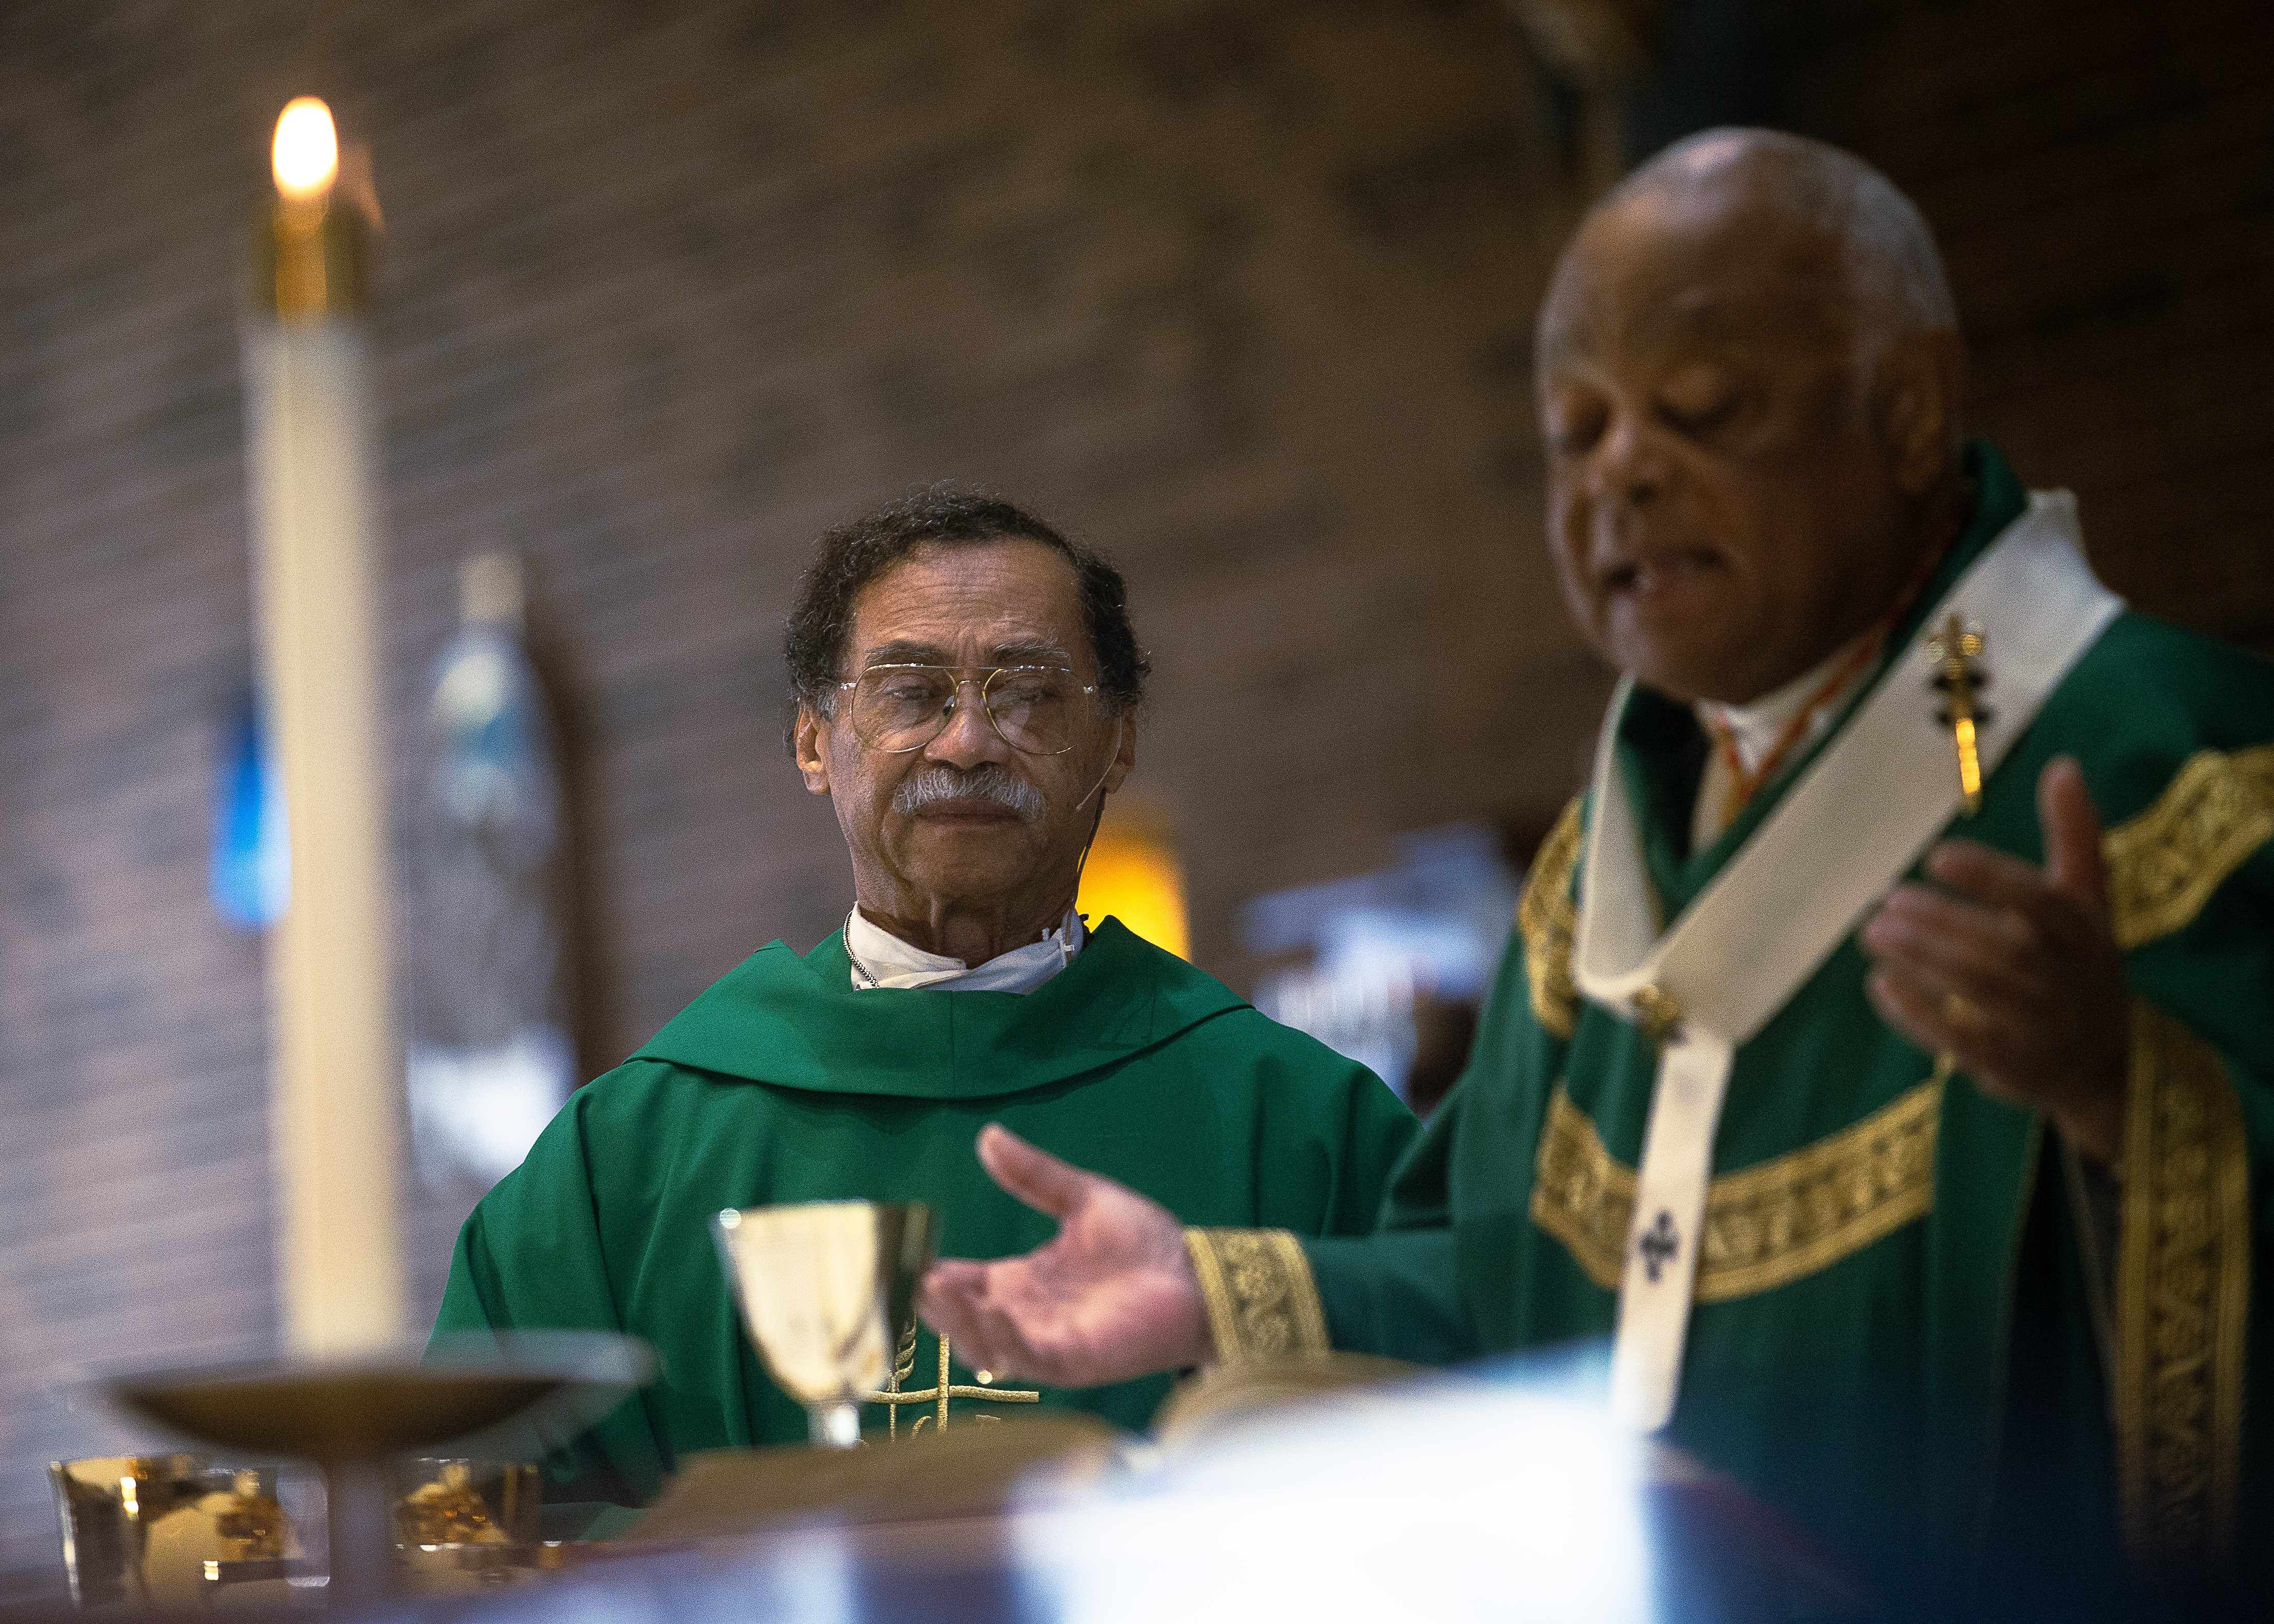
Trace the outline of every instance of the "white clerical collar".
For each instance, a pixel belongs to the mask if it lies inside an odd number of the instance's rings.
[[[1824,662],[1745,705],[1729,705],[1700,700],[1694,709],[1709,731],[1718,727],[1730,737],[1748,772],[1755,771],[1804,705],[1816,697],[1838,667],[1854,654],[1856,644],[1853,642],[1834,651]],[[1810,719],[1809,734],[1811,738],[1871,675],[1871,662],[1865,661],[1849,681],[1818,699]]]
[[[1773,770],[1763,767],[1804,707],[1811,709],[1798,736],[1788,749],[1812,744],[1828,727],[1842,705],[1871,678],[1873,661],[1856,658],[1861,639],[1841,647],[1817,666],[1743,707],[1700,700],[1693,710],[1709,735],[1726,737],[1739,756],[1748,779]],[[1694,851],[1710,846],[1737,815],[1751,791],[1750,783],[1743,786],[1718,747],[1709,755],[1692,812],[1691,846]],[[1842,663],[1853,661],[1856,668],[1845,681],[1834,680]]]
[[[1063,970],[1083,945],[1086,935],[1081,916],[1070,909],[1064,921],[1037,941],[970,968],[961,959],[934,954],[913,946],[870,921],[856,906],[848,914],[844,933],[855,989],[881,989],[1030,992]]]

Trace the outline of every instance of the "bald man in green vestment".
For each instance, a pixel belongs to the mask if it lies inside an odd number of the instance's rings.
[[[716,983],[624,1065],[584,1088],[463,1227],[436,1330],[569,1327],[633,1332],[659,1350],[661,1380],[605,1419],[555,1470],[560,1495],[644,1503],[688,1450],[803,1440],[805,1413],[765,1378],[738,1322],[706,1227],[720,1208],[849,1198],[930,1203],[945,1247],[982,1257],[1019,1252],[1045,1238],[1049,1222],[998,1191],[972,1155],[974,1132],[991,1120],[1119,1179],[1187,1222],[1321,1237],[1364,1233],[1416,1124],[1369,1071],[1266,1019],[1216,981],[1107,918],[1091,929],[1073,908],[1080,869],[1103,804],[1133,768],[1144,659],[1130,627],[1120,575],[1104,560],[998,498],[933,490],[838,528],[824,538],[789,625],[787,650],[796,703],[790,743],[808,788],[831,798],[852,859],[855,902],[843,929],[805,956],[773,943]],[[1165,1393],[1166,1379],[1141,1372],[1131,1380],[1024,1394],[1142,1428]],[[907,1386],[933,1386],[938,1350],[926,1336]],[[957,1360],[953,1380],[974,1386],[976,1371]]]
[[[997,1368],[1065,1381],[1245,1356],[1243,1289],[1291,1304],[1326,1344],[1438,1362],[1600,1337],[1615,1410],[1736,1477],[1849,1557],[1879,1591],[1936,1615],[2013,1601],[2029,1616],[2082,1617],[2127,1605],[2132,1575],[2185,1586],[2265,1548],[2274,1420],[2266,1306],[2274,1197],[2274,666],[2123,609],[2084,564],[2074,499],[2027,492],[1995,450],[1959,432],[1965,356],[1934,242],[1912,206],[1849,154],[1785,135],[1721,130],[1660,154],[1597,206],[1564,254],[1540,315],[1536,351],[1553,553],[1578,626],[1622,673],[1590,784],[1538,855],[1470,1067],[1400,1170],[1377,1234],[1300,1240],[1276,1280],[1251,1269],[1229,1290],[1210,1254],[1255,1239],[1190,1233],[1112,1185],[990,1129],[981,1151],[1006,1185],[1063,1221],[1059,1237],[1025,1259],[937,1265],[924,1313]]]

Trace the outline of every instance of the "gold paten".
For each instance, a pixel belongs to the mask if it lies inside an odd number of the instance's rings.
[[[2103,843],[2112,926],[2119,945],[2128,950],[2186,928],[2233,872],[2274,836],[2274,745],[2263,745],[2230,753],[2202,749],[2191,756],[2149,808],[2106,834]]]
[[[1695,1300],[1713,1303],[1755,1295],[1815,1274],[1929,1212],[1932,1207],[1934,1158],[1945,1072],[1937,1073],[1861,1122],[1799,1150],[1711,1180],[1706,1208]],[[1590,1279],[1608,1291],[1618,1288],[1635,1200],[1638,1173],[1609,1155],[1593,1125],[1558,1086],[1537,1153],[1530,1214],[1535,1224],[1559,1240]]]
[[[2140,999],[2131,1003],[2132,1035],[2117,1292],[2117,1367],[2113,1395],[2120,1500],[2127,1543],[2138,1559],[2186,1567],[2234,1550],[2251,1274],[2250,1173],[2244,1125],[2233,1086],[2218,1055],[2180,1022]]]

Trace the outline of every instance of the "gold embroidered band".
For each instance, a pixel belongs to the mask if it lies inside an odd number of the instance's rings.
[[[2112,920],[2119,944],[2127,950],[2186,928],[2233,871],[2274,835],[2274,744],[2225,754],[2206,749],[2190,757],[2150,807],[2104,837],[2104,855],[2108,872]]]
[[[2104,843],[2112,926],[2120,945],[2127,951],[2187,927],[2233,871],[2274,836],[2274,743],[2227,753],[2203,749],[2189,758],[2151,806],[2106,834]],[[1527,978],[1535,1019],[1555,1037],[1569,1040],[1575,1024],[1577,997],[1570,966],[1577,913],[1570,888],[1585,845],[1578,798],[1568,803],[1534,858],[1519,900],[1517,922],[1525,944]]]
[[[2117,1365],[2114,1400],[2120,1485],[2127,1538],[2136,1556],[2153,1563],[2231,1552],[2235,1534],[2251,1244],[2247,1147],[2240,1109],[2219,1056],[2178,1021],[2135,997],[2132,1004],[2132,1045],[2117,1293]]]
[[[1324,1354],[1329,1350],[1322,1310],[1306,1259],[1291,1232],[1276,1229],[1189,1229],[1184,1231],[1187,1250],[1201,1288],[1219,1365],[1234,1365],[1265,1358]]]
[[[1819,1271],[1931,1211],[1942,1084],[1939,1076],[1915,1087],[1870,1116],[1811,1146],[1710,1181],[1695,1300],[1724,1301],[1764,1292]],[[1530,1212],[1533,1222],[1562,1242],[1585,1273],[1606,1290],[1617,1289],[1634,1206],[1637,1173],[1608,1154],[1594,1126],[1558,1086],[1539,1146]]]
[[[1571,972],[1572,946],[1577,918],[1570,884],[1584,846],[1579,800],[1576,798],[1566,806],[1534,857],[1518,902],[1517,926],[1525,942],[1526,975],[1534,1018],[1542,1027],[1558,1039],[1570,1040],[1576,1022],[1577,996]]]

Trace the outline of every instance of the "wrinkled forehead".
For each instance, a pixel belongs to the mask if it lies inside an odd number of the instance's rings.
[[[935,663],[959,665],[1080,664],[1088,658],[1078,585],[1072,563],[1055,549],[1022,537],[1004,540],[922,545],[862,586],[855,598],[847,654],[855,668],[879,663]]]
[[[1540,317],[1537,350],[1542,373],[1577,359],[1612,364],[1636,355],[1687,346],[1816,351],[1841,358],[1852,353],[1856,314],[1844,242],[1837,229],[1753,189],[1668,184],[1615,199],[1585,222],[1559,262]]]

